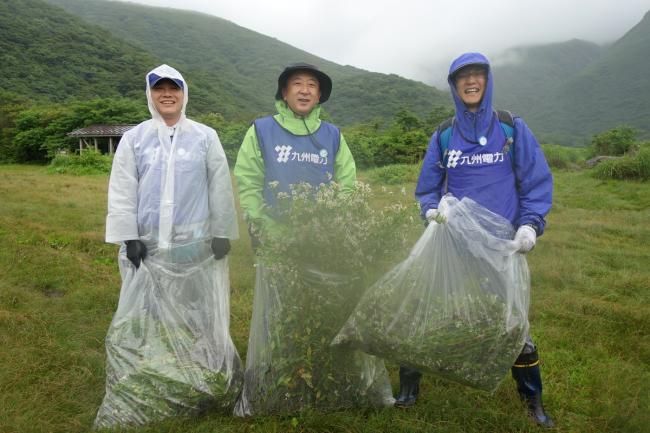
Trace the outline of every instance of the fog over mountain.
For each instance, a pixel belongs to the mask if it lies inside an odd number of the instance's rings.
[[[616,40],[637,23],[650,8],[649,0],[626,0],[615,2],[604,0],[550,0],[543,2],[528,0],[469,0],[461,2],[434,0],[354,0],[305,1],[279,0],[271,2],[260,0],[186,0],[181,3],[175,0],[135,0],[136,3],[194,10],[225,18],[242,26],[276,38],[327,60],[376,72],[393,73],[439,86],[444,85],[447,68],[452,59],[464,51],[480,51],[492,58],[498,58],[503,51],[511,47],[544,44],[579,39],[601,44]]]
[[[452,105],[446,83],[434,87],[393,74],[371,72],[355,66],[344,65],[214,15],[192,11],[105,0],[45,0],[57,8],[37,0],[12,0],[0,3],[1,36],[3,81],[16,95],[43,101],[62,101],[75,98],[126,96],[137,98],[143,88],[138,83],[151,66],[165,62],[175,66],[189,77],[192,97],[191,113],[219,113],[230,119],[248,119],[271,110],[278,72],[289,62],[306,61],[320,65],[336,82],[334,96],[326,105],[327,114],[340,125],[352,125],[376,120],[389,121],[402,109],[423,117]],[[617,38],[603,43],[577,37],[556,42],[524,44],[521,40],[505,39],[497,53],[472,47],[486,53],[493,61],[496,107],[509,109],[524,117],[541,141],[572,145],[586,144],[592,135],[623,124],[640,129],[643,138],[649,138],[650,90],[650,12],[646,12]],[[420,59],[431,64],[445,54],[431,51]],[[430,73],[445,80],[447,64]],[[297,22],[288,13],[281,22],[289,27]],[[475,21],[476,9],[467,14],[465,22]],[[415,50],[421,45],[416,37],[408,48]],[[314,35],[320,27],[313,24]],[[513,30],[518,22],[512,18]],[[311,33],[302,34],[305,41]],[[484,39],[489,41],[490,29]]]

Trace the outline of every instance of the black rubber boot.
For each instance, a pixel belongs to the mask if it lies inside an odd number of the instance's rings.
[[[545,412],[542,401],[542,384],[539,363],[539,358],[536,348],[532,344],[532,353],[529,345],[527,344],[511,369],[513,377],[517,384],[517,389],[521,399],[527,404],[528,415],[539,425],[546,428],[552,428],[555,426],[553,421]]]
[[[419,386],[422,375],[419,371],[402,366],[400,366],[399,374],[400,380],[400,390],[398,396],[396,397],[394,405],[397,407],[405,408],[414,405],[417,399],[419,392]]]

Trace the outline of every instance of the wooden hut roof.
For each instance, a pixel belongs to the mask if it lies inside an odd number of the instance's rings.
[[[98,124],[75,130],[67,134],[68,136],[75,137],[120,137],[127,131],[136,126],[135,124],[107,125]]]

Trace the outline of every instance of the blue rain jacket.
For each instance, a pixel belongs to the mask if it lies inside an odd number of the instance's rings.
[[[516,227],[526,224],[533,224],[537,229],[538,236],[544,232],[545,217],[550,210],[552,201],[553,179],[539,144],[522,118],[515,117],[514,128],[514,164],[510,159],[505,145],[506,137],[492,104],[493,78],[488,59],[480,53],[466,53],[457,58],[450,67],[448,80],[456,107],[451,136],[449,140],[447,167],[443,167],[437,130],[433,135],[428,147],[416,188],[415,195],[420,203],[423,217],[428,209],[436,209],[441,198],[445,193],[445,173],[447,173],[447,192],[460,199],[468,197],[492,211],[506,218]],[[471,64],[485,65],[488,71],[484,95],[477,112],[470,112],[458,95],[452,75],[461,68]]]

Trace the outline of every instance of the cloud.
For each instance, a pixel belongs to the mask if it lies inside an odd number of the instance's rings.
[[[315,1],[276,0],[271,2],[263,0],[186,0],[181,4],[173,0],[136,0],[137,3],[195,10],[221,17],[247,28],[275,38],[328,60],[377,72],[392,73],[434,84],[444,83],[448,64],[463,51],[480,51],[491,57],[497,57],[508,48],[525,45],[559,42],[577,38],[602,44],[616,40],[640,21],[650,7],[645,0],[626,0],[624,9],[620,3],[609,0],[548,0],[544,2],[529,0],[466,0],[462,2],[451,2],[447,0],[343,0]]]

